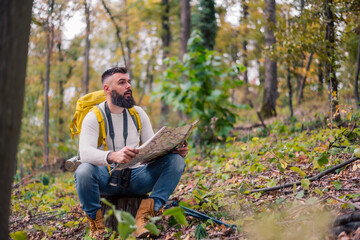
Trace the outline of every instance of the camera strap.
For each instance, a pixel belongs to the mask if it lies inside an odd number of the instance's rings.
[[[127,168],[120,171],[115,171],[112,175],[113,179],[114,177],[116,183],[116,178],[121,178],[122,180],[121,185],[126,188],[129,186],[131,175],[131,169]],[[115,146],[114,140],[115,138],[115,134],[111,115],[107,102],[105,102],[105,113],[108,121],[109,129],[109,134],[112,140],[113,147],[113,151],[116,151]],[[127,117],[126,108],[124,108],[123,113],[123,128],[124,146],[126,146],[126,141],[128,134],[128,124]],[[117,185],[112,185],[115,186]]]
[[[113,151],[116,151],[114,142],[115,136],[112,119],[111,115],[107,102],[105,102],[105,113],[108,120],[109,129],[109,133],[112,140],[113,147]],[[126,147],[126,141],[128,134],[128,124],[127,117],[126,108],[124,108],[123,115],[123,130],[124,144]]]

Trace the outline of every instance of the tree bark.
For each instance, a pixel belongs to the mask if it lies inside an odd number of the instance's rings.
[[[326,38],[325,36],[326,43],[326,47],[327,59],[325,65],[325,71],[327,78],[329,82],[329,97],[330,119],[334,119],[334,121],[339,122],[340,120],[340,113],[338,95],[338,81],[336,76],[335,61],[336,57],[335,56],[335,31],[334,18],[333,13],[331,9],[331,5],[333,5],[333,0],[325,0],[326,27]]]
[[[261,109],[261,113],[264,118],[268,118],[276,115],[276,109],[277,87],[277,65],[276,61],[271,60],[267,55],[265,58],[265,75],[264,90],[263,103]],[[276,42],[274,34],[274,30],[276,23],[276,4],[275,0],[265,0],[265,23],[266,21],[265,30],[265,48],[272,48]]]
[[[355,77],[355,83],[354,92],[356,104],[357,109],[359,110],[360,108],[360,102],[358,88],[358,81],[360,69],[360,34],[359,36],[358,48],[357,53],[357,65]]]
[[[181,61],[183,59],[183,55],[187,52],[187,44],[189,37],[190,39],[191,27],[191,15],[190,0],[181,0],[180,3],[180,9],[181,7],[180,16],[181,20],[180,39],[180,57]]]
[[[0,95],[0,168],[0,229],[0,239],[9,239],[8,230],[11,188],[16,165],[16,156],[18,145],[20,130],[24,98],[26,69],[28,45],[31,17],[32,1],[8,0],[2,0],[0,3]]]
[[[322,64],[319,59],[318,68],[318,92],[321,97],[323,94],[323,88],[324,78],[323,73]]]
[[[162,26],[162,32],[161,37],[163,45],[163,53],[162,58],[164,63],[164,59],[168,57],[170,52],[170,48],[171,34],[170,30],[169,19],[170,7],[169,0],[162,0],[162,7],[163,9],[161,18]],[[169,114],[169,106],[163,101],[161,101],[161,110],[160,123],[161,125],[165,125],[167,123],[167,119]],[[163,62],[163,67],[165,70],[165,66]]]
[[[60,78],[58,82],[59,92],[59,96],[58,121],[59,127],[57,128],[61,130],[57,133],[57,137],[58,141],[63,142],[64,140],[64,135],[62,129],[64,129],[64,120],[62,112],[63,112],[64,102],[63,100],[64,96],[64,81],[65,83],[61,72],[60,76]],[[65,59],[64,58],[62,53],[62,49],[61,45],[62,45],[61,41],[62,41],[60,36],[59,42],[57,44],[59,61],[60,65],[61,67]],[[60,71],[61,71],[62,67],[61,68],[60,66]]]
[[[213,0],[200,0],[198,4],[200,13],[200,22],[198,23],[200,32],[201,32],[203,39],[203,43],[204,47],[210,50],[214,49],[217,31],[216,12],[215,5],[215,1]]]
[[[125,211],[129,213],[134,217],[135,217],[142,200],[143,200],[149,197],[146,195],[143,196],[133,197],[107,196],[103,197],[116,207],[116,210]],[[117,230],[118,221],[114,215],[112,215],[108,218],[107,218],[105,222],[104,221],[105,226],[113,230]],[[107,205],[102,202],[101,203],[101,210],[104,216],[111,208]]]
[[[314,53],[312,51],[309,56],[309,58],[306,66],[304,75],[301,82],[299,95],[298,100],[298,104],[300,105],[304,99],[303,91],[304,91],[306,80],[307,73],[309,70],[313,56]]]
[[[243,78],[245,86],[245,92],[246,96],[249,92],[248,87],[248,69],[247,71],[248,63],[248,54],[247,49],[248,41],[246,40],[247,30],[245,30],[245,31],[243,34],[243,38],[244,38],[242,42],[243,52],[242,51],[243,64],[246,68],[246,69],[243,75]],[[242,21],[245,26],[247,26],[248,18],[248,10],[249,8],[247,4],[246,0],[242,0],[242,3],[241,1],[243,12]]]
[[[164,59],[168,57],[170,52],[170,48],[171,34],[169,22],[170,6],[169,0],[162,0],[162,5],[163,9],[161,18],[162,26],[162,32],[161,37],[163,45],[163,56],[162,58]]]
[[[54,27],[53,22],[52,15],[54,8],[54,0],[49,1],[49,10],[45,29],[46,33],[47,46],[46,53],[47,51],[46,65],[46,69],[44,85],[44,96],[45,100],[44,115],[44,143],[43,149],[44,165],[46,169],[48,169],[50,164],[49,163],[49,107],[49,97],[50,79],[51,63],[51,59],[53,47],[54,35]]]
[[[90,45],[90,41],[89,37],[90,33],[90,7],[86,0],[85,2],[84,0],[85,19],[86,21],[85,40],[84,59],[83,79],[83,90],[84,94],[87,94],[89,90],[89,61]]]

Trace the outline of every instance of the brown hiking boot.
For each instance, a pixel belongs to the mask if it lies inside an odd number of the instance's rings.
[[[153,217],[155,216],[154,205],[154,201],[152,198],[148,198],[143,200],[142,201],[137,212],[135,219],[137,229],[135,233],[135,237],[138,238],[142,238],[147,236],[150,235],[150,231],[144,227],[150,221],[148,217]]]
[[[86,216],[90,224],[90,232],[89,236],[96,239],[104,239],[104,237],[107,232],[107,231],[104,225],[103,215],[102,214],[101,209],[100,209],[96,212],[96,216],[95,220],[90,217],[86,214]]]

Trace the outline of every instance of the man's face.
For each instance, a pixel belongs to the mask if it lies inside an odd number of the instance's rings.
[[[116,73],[106,79],[104,84],[110,93],[112,103],[120,107],[130,108],[134,106],[135,102],[132,96],[131,84],[131,80],[127,74],[117,73]]]

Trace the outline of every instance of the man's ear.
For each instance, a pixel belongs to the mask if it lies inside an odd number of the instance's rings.
[[[109,94],[111,92],[109,84],[105,84],[104,83],[103,88],[106,94]]]

